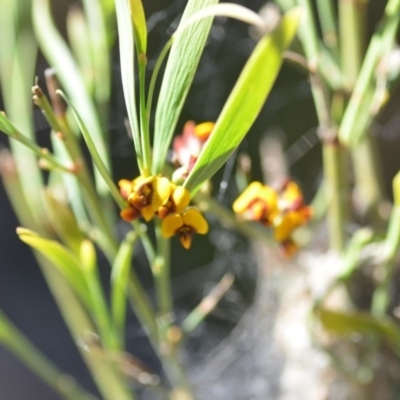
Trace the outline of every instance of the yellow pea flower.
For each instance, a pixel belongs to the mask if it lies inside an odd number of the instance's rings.
[[[121,194],[129,203],[129,207],[121,212],[121,217],[127,221],[131,221],[141,215],[146,221],[150,221],[154,216],[159,207],[166,203],[170,194],[170,182],[167,178],[158,176],[144,177],[140,176],[132,181],[123,180],[119,181],[119,185]]]
[[[157,215],[162,219],[166,217],[167,215],[175,213],[180,213],[189,205],[190,201],[190,195],[188,190],[182,186],[178,186],[170,182],[170,194],[168,199],[166,203],[160,207],[157,211]]]
[[[233,209],[235,213],[244,217],[245,219],[253,221],[258,221],[269,226],[276,215],[278,211],[278,196],[275,190],[259,182],[252,182],[233,204]]]
[[[196,208],[190,208],[181,214],[177,213],[166,216],[163,220],[161,227],[161,233],[165,238],[169,238],[177,234],[183,247],[188,250],[191,246],[194,233],[205,234],[208,232],[208,223],[202,214]]]

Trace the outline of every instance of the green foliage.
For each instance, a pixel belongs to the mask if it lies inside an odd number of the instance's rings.
[[[192,193],[203,182],[212,177],[219,168],[224,164],[240,143],[250,128],[260,111],[270,91],[282,64],[282,54],[290,45],[297,30],[300,15],[299,10],[295,9],[286,14],[278,28],[269,35],[264,36],[257,45],[245,66],[222,111],[211,134],[194,167],[184,184]]]
[[[212,22],[212,18],[208,18],[192,25],[186,30],[184,35],[181,35],[173,42],[163,78],[156,110],[155,120],[153,150],[153,166],[152,170],[153,174],[160,173],[163,169],[168,149],[181,111],[193,80]],[[180,24],[182,24],[198,11],[212,4],[216,4],[219,0],[190,0],[187,5],[181,20]]]

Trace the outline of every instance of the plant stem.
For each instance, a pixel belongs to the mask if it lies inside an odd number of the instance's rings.
[[[365,0],[340,0],[339,4],[341,45],[342,57],[341,55],[343,73],[347,90],[352,91],[355,85],[361,69],[366,47],[366,23],[368,2]],[[375,142],[372,136],[367,131],[363,134],[363,138],[353,150],[352,155],[355,178],[355,187],[359,209],[362,214],[374,208],[383,197],[383,189],[381,183],[381,175],[378,167],[379,163]]]
[[[45,382],[66,400],[94,400],[94,396],[88,393],[75,382],[73,378],[63,373],[39,352],[34,346],[8,319],[0,310],[0,340],[7,349],[13,353],[26,365],[40,377]]]
[[[328,224],[328,229],[330,236],[330,248],[339,251],[341,250],[345,242],[346,234],[345,230],[348,219],[348,207],[346,206],[349,202],[348,196],[347,177],[347,153],[339,143],[325,141],[323,145],[323,164],[325,176],[326,200],[327,198],[328,212],[327,216]]]
[[[326,46],[329,50],[337,64],[340,64],[340,59],[339,44],[336,20],[337,19],[334,12],[334,6],[332,0],[320,0],[316,2],[319,18],[321,24],[322,34],[323,40]]]
[[[156,225],[157,255],[152,266],[153,275],[155,280],[156,294],[157,296],[158,312],[161,323],[164,325],[164,320],[166,323],[167,328],[173,317],[172,315],[173,311],[173,302],[170,283],[170,240],[163,237],[161,233],[161,221],[157,220]]]

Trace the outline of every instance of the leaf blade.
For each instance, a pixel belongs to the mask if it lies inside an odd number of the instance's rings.
[[[290,44],[297,30],[300,14],[299,9],[294,9],[285,15],[280,25],[270,34],[261,39],[247,62],[220,115],[213,130],[194,167],[184,183],[185,187],[190,191],[194,192],[202,182],[208,179],[222,166],[237,147],[253,123],[261,109],[270,91],[282,64],[282,53]]]
[[[205,46],[208,33],[211,27],[212,18],[199,21],[188,29],[185,35],[181,35],[173,42],[166,67],[156,109],[154,133],[153,154],[153,173],[156,174],[162,170],[177,121],[195,74],[203,50]],[[209,5],[216,4],[219,0],[189,0],[181,20],[180,25],[185,23],[193,14]]]

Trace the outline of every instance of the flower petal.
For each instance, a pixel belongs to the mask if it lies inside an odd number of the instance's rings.
[[[140,212],[136,209],[132,207],[129,207],[129,208],[122,210],[121,209],[120,215],[122,219],[128,222],[130,222],[134,220],[140,216]]]
[[[176,208],[175,212],[179,213],[182,211],[189,205],[190,201],[190,195],[189,191],[185,188],[181,186],[176,186],[173,192],[171,197],[174,204]]]
[[[132,190],[132,181],[130,181],[126,179],[123,179],[118,182],[118,185],[120,189],[120,193],[122,197],[126,200],[128,199],[128,197]]]
[[[197,233],[202,234],[206,234],[208,231],[208,224],[206,220],[202,214],[195,208],[189,208],[187,211],[182,214],[183,224],[190,227]]]
[[[180,233],[179,237],[181,245],[186,249],[189,250],[191,246],[193,238],[193,232],[187,231],[189,232],[186,232]]]
[[[179,214],[171,214],[164,218],[162,222],[161,229],[161,233],[164,238],[169,238],[175,235],[183,225],[183,220],[181,215]]]
[[[145,220],[147,222],[148,222],[154,217],[155,213],[154,209],[153,208],[151,204],[140,209],[140,212],[142,216]]]
[[[151,205],[155,213],[158,208],[166,203],[170,195],[170,182],[168,178],[162,177],[155,177],[153,182],[152,182]]]
[[[194,130],[194,134],[202,141],[206,141],[210,135],[215,125],[215,123],[211,122],[204,122],[195,126]]]
[[[239,214],[243,213],[251,202],[256,198],[257,198],[263,187],[262,183],[258,182],[252,182],[236,200],[233,204],[233,208],[234,212]]]

